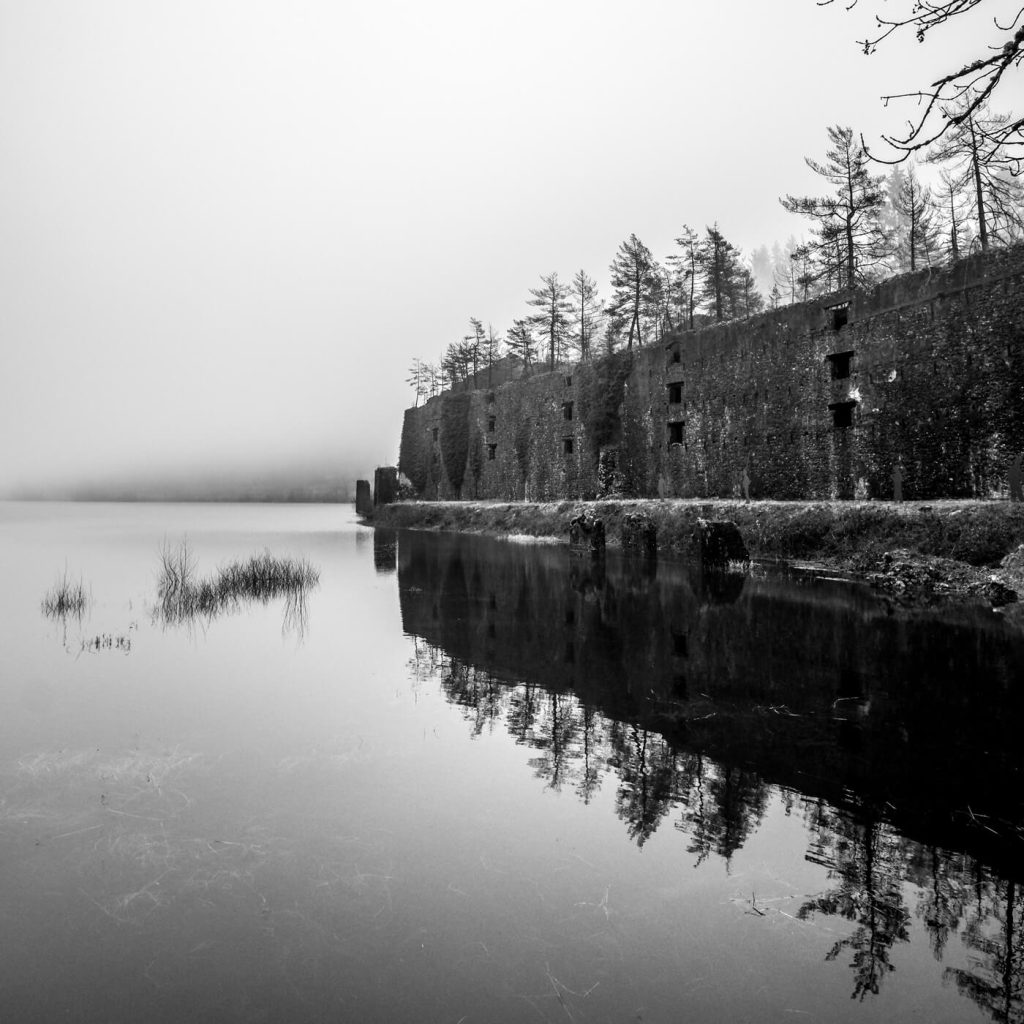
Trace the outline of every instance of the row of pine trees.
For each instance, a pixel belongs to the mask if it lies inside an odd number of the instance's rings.
[[[1024,184],[1001,149],[990,142],[1003,119],[981,107],[924,156],[939,169],[936,188],[925,185],[913,161],[894,165],[888,173],[877,173],[860,137],[849,127],[828,128],[829,147],[822,162],[807,158],[807,164],[829,184],[824,196],[782,196],[782,206],[810,221],[809,239],[755,249],[748,258],[725,238],[716,223],[700,232],[684,224],[673,253],[660,262],[634,233],[621,243],[609,268],[610,297],[602,301],[596,280],[580,269],[566,282],[555,272],[540,276],[540,286],[529,289],[528,310],[502,333],[472,317],[467,335],[449,344],[437,363],[414,359],[408,380],[418,401],[470,380],[504,356],[513,357],[527,373],[659,340],[670,331],[751,316],[767,308],[798,302],[841,289],[866,286],[888,275],[951,262],[968,253],[1024,240]]]

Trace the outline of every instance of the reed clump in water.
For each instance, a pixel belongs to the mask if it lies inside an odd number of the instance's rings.
[[[76,582],[70,579],[65,568],[64,576],[46,593],[41,603],[42,612],[47,616],[53,618],[80,618],[89,604],[90,597],[81,579]]]
[[[244,561],[234,561],[220,568],[210,578],[200,578],[196,572],[197,560],[183,540],[176,549],[166,546],[161,550],[161,565],[158,587],[161,615],[166,622],[186,621],[198,617],[212,617],[249,601],[264,603],[278,597],[302,601],[307,591],[319,584],[319,572],[305,559],[275,557],[267,550]]]

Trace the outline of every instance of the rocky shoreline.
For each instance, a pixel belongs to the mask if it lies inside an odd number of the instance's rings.
[[[589,502],[407,501],[376,507],[371,520],[375,526],[479,533],[510,538],[544,538],[568,543],[570,521],[583,510],[603,521],[608,548],[621,547],[625,520],[643,516],[656,532],[659,555],[685,557],[692,555],[699,519],[735,522],[754,561],[782,561],[844,571],[901,601],[921,603],[959,599],[990,604],[1024,624],[1024,505],[1000,501],[945,500],[919,504],[880,502],[805,502],[661,499],[642,500],[612,499]]]

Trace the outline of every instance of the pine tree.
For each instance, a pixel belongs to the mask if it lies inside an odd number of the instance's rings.
[[[610,268],[613,294],[608,313],[616,333],[628,324],[627,348],[632,348],[634,340],[643,345],[643,320],[645,308],[649,306],[652,290],[658,286],[655,262],[650,250],[632,233],[629,238],[621,244]]]
[[[670,256],[667,261],[672,268],[674,277],[673,286],[680,310],[680,318],[691,331],[694,327],[694,317],[696,302],[696,282],[699,271],[697,254],[700,242],[700,235],[685,223],[680,236],[674,240],[682,252]]]
[[[696,255],[697,263],[702,276],[700,302],[717,323],[736,314],[736,302],[739,268],[736,249],[720,233],[717,224],[706,228],[706,234],[699,244]]]
[[[536,341],[533,335],[529,318],[515,319],[507,332],[506,344],[509,354],[521,362],[524,369],[524,373],[528,373],[534,362]]]
[[[880,216],[885,204],[884,176],[869,174],[867,155],[850,127],[832,126],[827,129],[831,145],[824,164],[805,157],[807,165],[834,186],[834,195],[819,197],[795,197],[789,194],[780,200],[787,211],[803,215],[815,222],[817,238],[809,250],[820,260],[825,275],[831,277],[834,270],[837,288],[853,287],[867,280],[872,267],[884,260],[891,250],[880,222]]]
[[[934,224],[935,216],[930,190],[920,184],[914,165],[910,164],[901,181],[899,190],[892,203],[897,217],[897,238],[896,251],[900,269],[916,270],[919,263],[928,266],[934,262],[939,249],[937,229]]]
[[[570,286],[569,300],[573,311],[571,330],[572,343],[581,361],[587,361],[591,356],[593,341],[596,335],[600,310],[600,304],[597,298],[597,282],[580,269],[574,276]]]
[[[957,195],[965,199],[968,214],[976,221],[981,250],[988,251],[993,238],[1004,244],[1015,239],[1024,227],[1022,208],[1024,201],[1024,185],[1012,173],[1018,160],[995,141],[1010,118],[1004,115],[992,114],[984,101],[972,111],[966,110],[972,99],[965,97],[958,106],[947,112],[951,119],[963,118],[950,128],[940,144],[929,153],[928,162],[944,163],[948,166],[951,184]]]
[[[547,275],[541,275],[542,287],[531,289],[528,304],[540,310],[529,319],[548,340],[549,348],[549,370],[554,369],[569,329],[571,308],[568,301],[568,288],[559,281],[557,271]]]

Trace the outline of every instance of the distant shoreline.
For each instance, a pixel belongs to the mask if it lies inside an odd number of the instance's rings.
[[[0,501],[5,501],[26,503],[34,502],[76,503],[157,504],[330,504],[354,504],[354,497],[348,496],[337,497],[331,496],[322,497],[228,496],[221,497],[183,495],[145,496],[92,495],[86,496],[62,496],[38,494],[26,495],[1,495]]]

